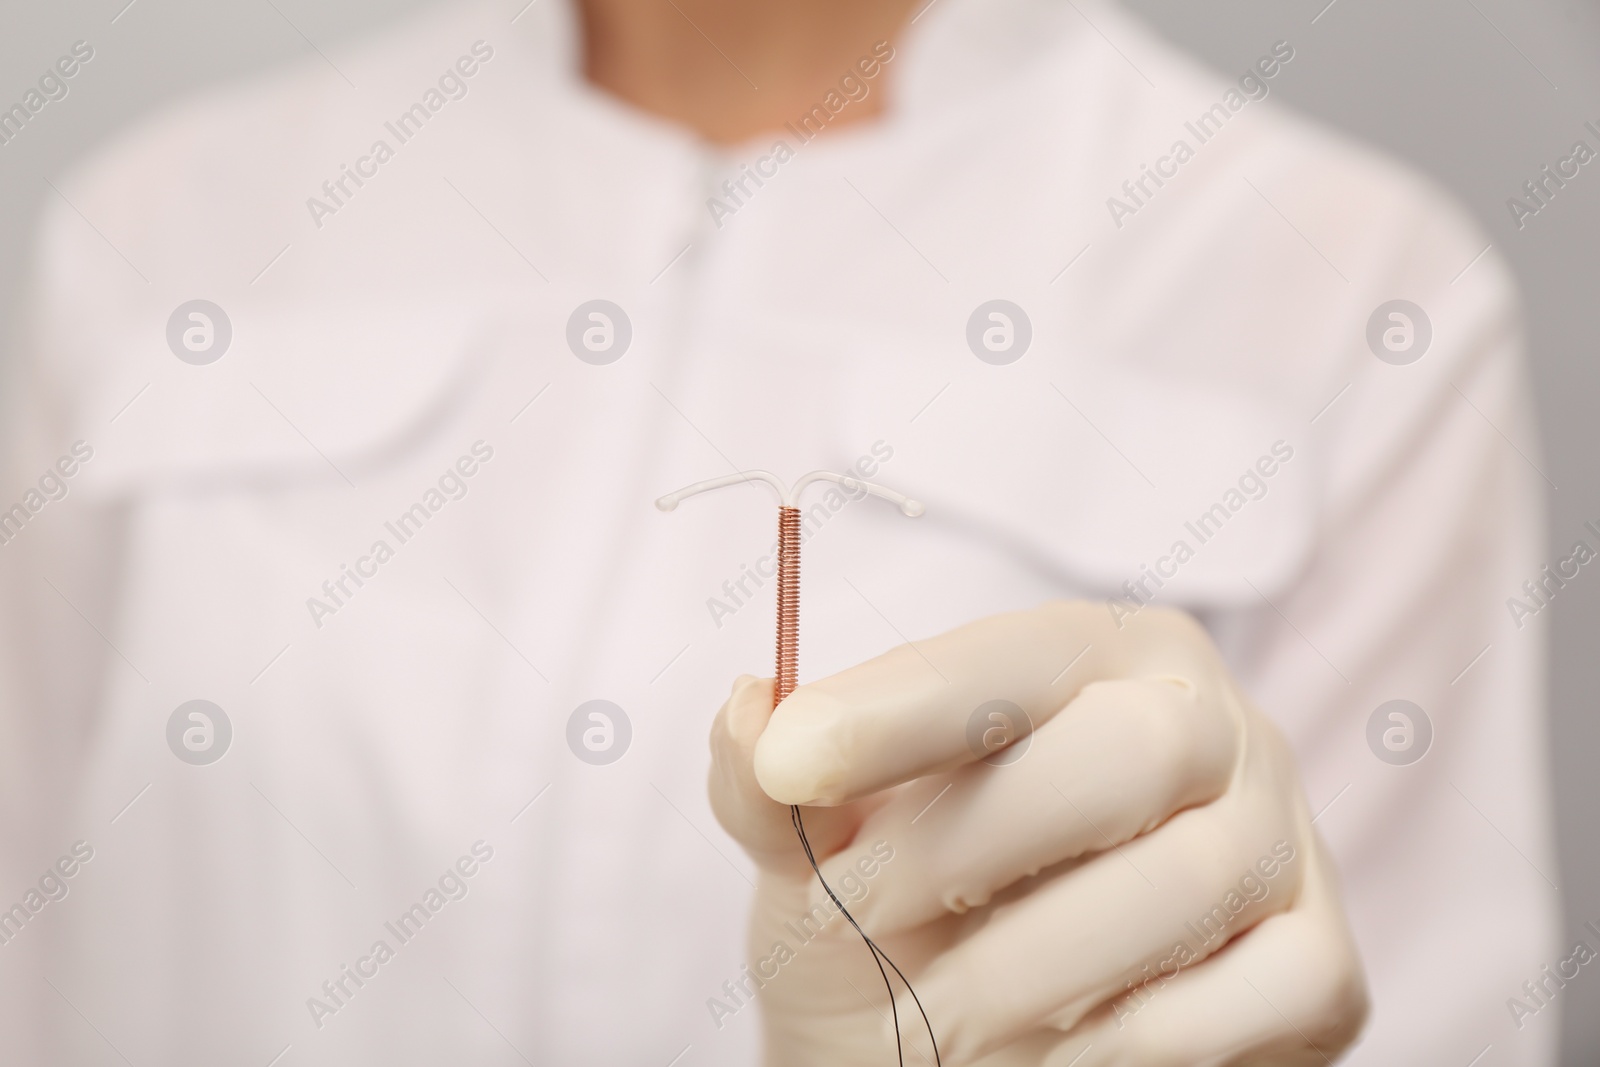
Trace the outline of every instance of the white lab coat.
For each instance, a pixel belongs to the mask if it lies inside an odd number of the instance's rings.
[[[724,152],[605,98],[578,77],[571,11],[547,1],[433,11],[371,42],[166,111],[66,178],[42,228],[36,328],[9,391],[17,409],[4,489],[29,516],[0,551],[6,907],[80,840],[94,853],[0,950],[0,1056],[17,1063],[268,1063],[741,1063],[754,1059],[759,1010],[732,1002],[753,869],[711,818],[704,792],[708,722],[737,673],[770,671],[771,588],[750,578],[774,541],[774,504],[761,489],[729,490],[660,515],[656,495],[739,466],[795,474],[876,456],[876,478],[928,503],[915,523],[874,501],[819,512],[805,561],[801,677],[816,677],[972,618],[1061,596],[1118,597],[1151,566],[1175,573],[1153,595],[1204,617],[1248,689],[1292,737],[1317,825],[1336,853],[1376,1006],[1356,1063],[1551,1061],[1556,1006],[1514,1025],[1505,1002],[1559,956],[1542,704],[1540,614],[1515,626],[1505,604],[1541,566],[1540,490],[1511,277],[1440,189],[1261,100],[1246,104],[1203,144],[1185,128],[1234,82],[1200,70],[1114,9],[1028,0],[944,0],[921,15],[870,88],[890,96],[886,117],[803,144],[788,130]],[[1391,767],[1368,750],[1368,716],[1396,697],[1425,708],[1435,739],[1420,763]],[[1367,348],[1368,316],[1396,297],[1425,308],[1434,338],[1420,362],[1390,366]],[[176,359],[165,334],[174,307],[201,297],[225,309],[233,340],[209,366]],[[1025,309],[1033,339],[1014,364],[982,362],[966,342],[973,309],[998,297]],[[568,716],[594,698],[625,709],[632,742],[617,762],[591,766],[568,749]],[[195,698],[223,707],[233,732],[224,758],[195,767],[168,748],[172,710]],[[573,309],[599,298],[625,309],[633,339],[615,363],[582,362],[565,341]],[[464,56],[482,61],[403,144],[388,127]],[[735,205],[719,189],[780,139],[795,153]],[[24,494],[78,440],[93,450],[54,500]],[[1123,192],[1182,138],[1196,150],[1163,186]],[[1292,451],[1255,499],[1229,492],[1278,443]],[[1184,526],[1221,502],[1230,516],[1204,545]],[[344,164],[369,173],[334,203],[321,190]],[[440,903],[404,943],[390,927],[415,904]],[[403,541],[390,525],[419,502],[428,517]],[[1160,563],[1184,539],[1193,558]]]

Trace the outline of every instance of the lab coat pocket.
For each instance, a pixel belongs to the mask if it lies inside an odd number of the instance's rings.
[[[482,376],[488,315],[482,301],[447,296],[421,303],[302,306],[288,311],[271,305],[219,307],[199,300],[182,304],[170,313],[153,306],[135,322],[114,321],[82,331],[79,359],[65,361],[81,380],[65,383],[64,394],[71,397],[69,434],[94,448],[94,461],[85,464],[76,489],[89,496],[111,498],[166,491],[199,492],[228,486],[351,481],[406,454],[467,399]]]

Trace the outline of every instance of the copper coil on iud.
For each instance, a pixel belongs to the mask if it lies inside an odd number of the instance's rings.
[[[741,482],[764,482],[776,489],[780,503],[777,585],[777,628],[774,706],[789,696],[797,687],[799,630],[800,558],[803,518],[797,502],[804,487],[816,481],[835,481],[854,497],[866,493],[894,501],[908,517],[922,514],[922,504],[894,491],[851,477],[819,470],[805,475],[790,488],[769,472],[755,470],[697,483],[656,500],[658,509],[671,512],[686,497]],[[857,922],[824,877],[806,832],[801,806],[790,805],[791,818],[801,849],[828,897],[869,948],[890,998],[899,1066],[904,1067],[904,1051],[895,992],[889,976],[890,969],[904,983],[926,1027],[934,1052],[934,1067],[941,1063],[934,1029],[909,980]]]
[[[777,627],[775,681],[775,702],[781,702],[793,691],[797,683],[800,576],[801,514],[797,507],[781,506],[779,512],[778,565],[777,576]]]
[[[672,511],[683,499],[707,491],[741,483],[764,483],[775,489],[779,498],[779,542],[777,586],[777,622],[775,702],[783,701],[797,686],[799,635],[800,558],[802,527],[802,515],[798,505],[800,495],[807,486],[820,480],[836,483],[852,496],[873,495],[895,502],[906,516],[915,517],[923,513],[922,504],[893,490],[849,476],[816,470],[803,476],[790,488],[768,471],[750,470],[698,483],[657,499],[656,504],[661,511]]]

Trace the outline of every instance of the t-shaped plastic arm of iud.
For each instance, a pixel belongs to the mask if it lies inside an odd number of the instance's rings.
[[[774,702],[779,703],[792,692],[797,683],[801,523],[800,496],[807,487],[819,481],[835,482],[852,493],[862,492],[894,502],[907,517],[916,517],[924,513],[922,504],[894,490],[850,476],[826,471],[814,471],[802,476],[792,486],[786,486],[775,474],[762,470],[749,470],[699,482],[659,498],[655,505],[662,511],[673,511],[682,500],[701,493],[737,484],[762,482],[774,489],[779,499],[779,539],[777,583],[777,634]]]

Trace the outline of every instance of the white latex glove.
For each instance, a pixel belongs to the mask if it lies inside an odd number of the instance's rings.
[[[1145,609],[1119,631],[1103,604],[1053,603],[1034,610],[984,619],[799,688],[773,712],[771,680],[742,677],[713,725],[710,798],[720,821],[757,861],[762,873],[749,938],[750,973],[727,1003],[760,986],[769,1064],[892,1066],[896,1053],[883,981],[867,948],[827,901],[798,846],[787,804],[799,804],[822,871],[852,914],[911,980],[935,1030],[944,1064],[1120,1065],[1327,1064],[1355,1039],[1368,1012],[1365,981],[1339,902],[1331,860],[1312,829],[1286,741],[1238,690],[1201,626],[1182,613]],[[1035,727],[1020,758],[1004,747],[1006,723],[973,713],[994,699],[1015,702]],[[907,1064],[934,1063],[920,1015],[895,978]]]

